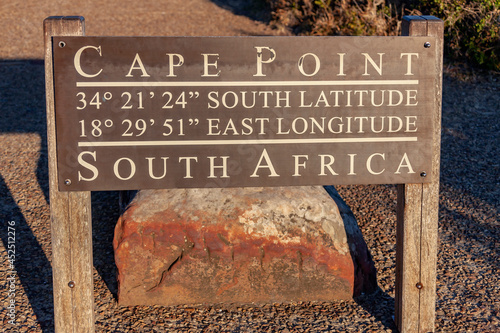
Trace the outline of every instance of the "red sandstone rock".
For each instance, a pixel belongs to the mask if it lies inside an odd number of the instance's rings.
[[[345,226],[336,203],[322,187],[287,187],[279,188],[148,190],[140,191],[119,220],[115,230],[114,245],[119,284],[119,304],[124,305],[163,305],[232,302],[236,303],[301,301],[347,299],[360,293],[376,289],[375,270],[355,220],[347,218]],[[353,260],[351,253],[357,256]]]

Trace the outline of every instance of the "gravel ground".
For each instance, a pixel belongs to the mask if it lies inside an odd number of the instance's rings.
[[[221,8],[221,4],[235,12],[242,11],[238,1],[219,1],[217,5],[207,0],[143,1],[139,7],[132,1],[85,2],[78,7],[69,1],[50,1],[48,5],[29,0],[0,4],[1,27],[0,66],[0,199],[0,312],[1,330],[8,332],[53,332],[51,257],[48,194],[44,83],[41,21],[49,15],[81,14],[87,17],[88,34],[199,35],[230,35],[273,34],[267,26]],[[436,332],[500,332],[499,220],[500,194],[500,123],[497,118],[500,111],[500,77],[481,76],[471,81],[456,79],[462,76],[458,67],[447,66],[444,79],[442,149],[436,327]],[[113,228],[118,216],[117,192],[96,192],[92,194],[93,205],[96,326],[98,332],[161,332],[174,331],[197,332],[394,332],[395,222],[396,190],[394,186],[372,186],[339,186],[338,190],[354,211],[376,264],[380,289],[376,294],[351,301],[328,303],[299,303],[237,306],[233,305],[161,307],[118,307],[115,298],[117,288],[112,246]],[[15,228],[16,248],[15,274],[10,274],[7,249],[9,242],[9,222]],[[16,293],[15,326],[8,324],[9,287],[14,288]],[[252,12],[253,18],[260,13],[258,8]],[[13,275],[14,285],[9,284]]]

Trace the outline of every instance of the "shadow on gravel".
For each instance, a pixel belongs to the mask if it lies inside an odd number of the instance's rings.
[[[50,263],[38,241],[32,232],[16,202],[10,193],[3,177],[0,174],[0,196],[2,199],[2,208],[0,211],[0,218],[2,225],[2,232],[0,232],[0,239],[7,250],[13,239],[8,236],[14,237],[15,263],[14,261],[15,272],[16,288],[19,288],[19,281],[28,298],[30,305],[43,332],[54,332],[54,324],[52,276],[52,271]],[[19,309],[19,303],[16,303],[16,317],[15,322],[19,325],[19,318],[22,314]],[[8,228],[8,221],[14,221],[14,235],[7,232],[13,230]],[[13,327],[6,322],[12,318],[7,317],[4,319],[5,329]],[[15,300],[20,303],[20,297],[16,296]],[[15,290],[15,293],[21,293],[21,290]],[[10,271],[7,267],[3,267],[6,271]],[[9,273],[6,277],[10,277]],[[7,298],[7,294],[3,294]]]
[[[499,218],[492,213],[490,221],[476,221],[472,215],[459,212],[455,209],[444,207],[440,207],[440,227],[447,230],[446,234],[441,236],[447,244],[454,244],[455,247],[473,259],[467,263],[471,262],[475,265],[479,265],[484,262],[484,267],[489,266],[495,268],[496,272],[500,271],[500,262],[498,259],[500,255],[498,247],[499,230],[493,219]]]
[[[351,255],[354,260],[359,260],[355,266],[357,266],[354,278],[354,289],[362,294],[354,299],[356,303],[385,326],[386,329],[397,330],[392,316],[395,308],[395,300],[390,296],[379,288],[377,284],[376,274],[369,274],[375,270],[372,257],[364,240],[362,242],[356,241],[353,230],[349,230],[346,226],[346,234],[348,238],[348,243],[355,245],[356,253],[351,248]],[[323,186],[327,192],[335,202],[344,221],[350,219],[357,221],[351,209],[337,191],[334,186]],[[372,265],[366,264],[366,262],[372,262]],[[360,234],[361,232],[358,228]]]
[[[47,202],[49,190],[48,185],[47,145],[46,134],[44,62],[42,60],[0,60],[0,75],[2,79],[0,83],[0,133],[37,133],[41,138],[41,150],[37,170],[37,179]],[[50,262],[19,208],[8,188],[0,174],[0,196],[4,205],[0,213],[2,217],[2,223],[9,221],[16,221],[16,261],[15,266],[19,280],[29,300],[30,305],[34,312],[43,332],[53,332],[54,324],[52,277],[52,270]],[[1,232],[1,239],[6,249],[8,244],[7,232]],[[3,230],[8,230],[6,225]]]
[[[384,325],[386,330],[390,329],[394,332],[398,332],[397,328],[393,319],[395,306],[395,300],[391,296],[384,292],[380,288],[372,294],[368,295],[364,295],[354,298],[355,302],[366,311]]]
[[[475,205],[489,204],[498,211],[500,204],[500,124],[498,117],[500,110],[500,79],[488,82],[466,83],[452,78],[445,73],[443,85],[442,137],[441,148],[441,183],[451,190],[457,190],[468,195],[467,200],[476,200]],[[466,202],[461,206],[465,206]]]
[[[457,80],[444,73],[443,96],[441,162],[440,227],[443,231],[440,237],[449,237],[449,242],[469,255],[474,262],[484,262],[498,269],[500,266],[498,244],[500,233],[498,226],[498,218],[500,210],[500,124],[498,117],[500,110],[500,82],[497,78],[484,82],[468,83]]]
[[[116,300],[118,288],[117,270],[114,258],[113,242],[114,234],[114,229],[120,215],[118,198],[119,198],[118,192],[114,191],[109,191],[105,192],[92,192],[92,224],[93,246],[93,256],[94,266],[100,276]]]
[[[49,197],[48,176],[45,102],[45,83],[44,64],[43,60],[0,60],[0,107],[1,111],[0,118],[0,133],[37,133],[41,138],[41,154],[38,162],[37,177],[47,202]]]

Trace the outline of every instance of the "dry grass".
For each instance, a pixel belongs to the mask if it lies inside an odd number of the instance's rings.
[[[275,27],[281,30],[291,30],[294,34],[309,35],[367,35],[388,36],[400,34],[400,17],[402,16],[394,6],[387,6],[384,0],[341,0],[337,1],[327,0],[303,0],[299,1],[283,0],[267,0],[270,4],[273,15],[273,23]]]

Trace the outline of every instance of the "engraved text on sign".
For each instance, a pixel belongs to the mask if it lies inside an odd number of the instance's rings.
[[[401,183],[427,183],[432,176],[430,155],[432,138],[431,106],[435,93],[434,39],[427,37],[120,37],[55,37],[53,41],[59,186],[60,190],[112,190],[156,188]]]

